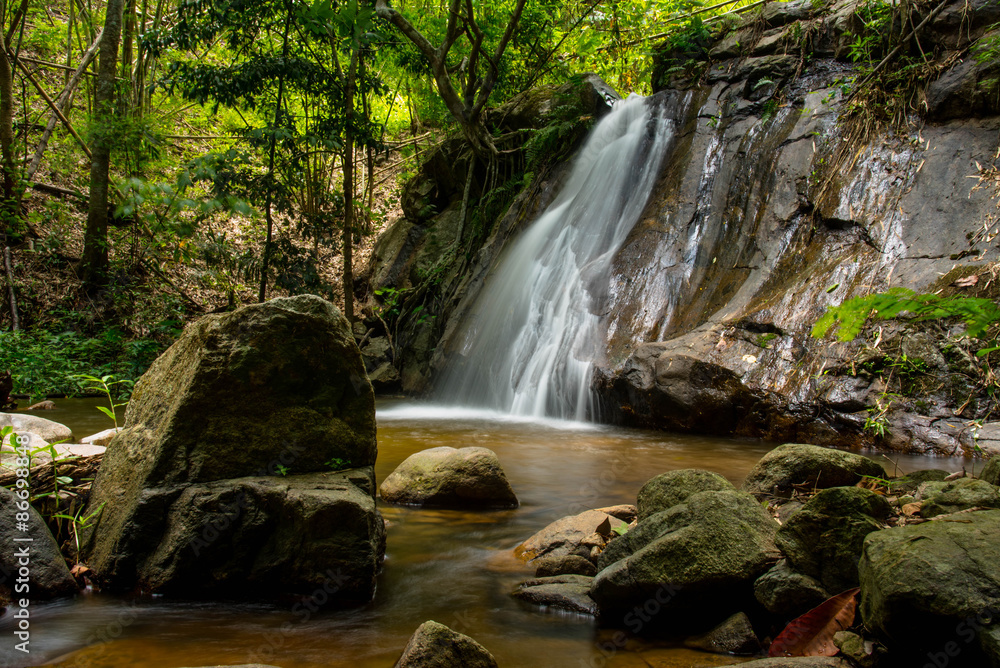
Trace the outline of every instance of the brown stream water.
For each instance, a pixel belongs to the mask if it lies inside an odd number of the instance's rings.
[[[666,470],[695,467],[713,470],[739,485],[749,468],[774,445],[758,441],[687,436],[576,423],[514,421],[498,415],[438,409],[407,403],[379,402],[377,479],[381,482],[407,455],[435,446],[483,446],[496,451],[522,506],[513,511],[473,512],[413,509],[379,504],[388,524],[387,556],[374,601],[352,611],[292,612],[292,604],[256,605],[237,603],[176,601],[162,598],[124,599],[99,594],[31,608],[31,655],[14,652],[13,619],[0,618],[0,666],[127,667],[170,668],[258,662],[288,668],[348,667],[353,668],[390,668],[418,625],[431,618],[473,637],[490,650],[503,668],[565,666],[626,668],[636,666],[686,667],[727,665],[738,661],[634,638],[615,644],[615,631],[602,629],[592,618],[533,607],[513,599],[508,593],[533,573],[512,557],[511,548],[553,520],[587,508],[633,502],[644,481]],[[45,416],[68,424],[79,437],[111,426],[95,408],[97,400],[61,400],[60,409]],[[900,470],[960,467],[961,461],[896,456]]]

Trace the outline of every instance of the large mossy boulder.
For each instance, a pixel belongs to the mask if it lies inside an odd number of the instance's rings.
[[[682,503],[647,518],[623,536],[610,543],[599,559],[600,570],[593,583],[590,596],[599,604],[602,617],[612,622],[628,622],[627,615],[653,601],[662,622],[686,625],[715,621],[735,611],[728,608],[751,598],[751,584],[778,559],[774,539],[778,525],[751,495],[735,491],[707,491],[691,495]]]
[[[312,594],[320,586],[328,589],[331,602],[367,600],[372,594],[385,539],[382,520],[375,507],[372,465],[376,456],[374,397],[348,322],[331,303],[311,295],[274,300],[197,321],[156,361],[137,384],[125,417],[125,427],[109,446],[93,489],[88,512],[100,511],[99,521],[85,542],[85,560],[109,588],[206,596],[222,593],[252,596],[283,592]]]
[[[858,586],[857,564],[867,535],[882,528],[892,509],[884,497],[866,489],[854,487],[836,487],[820,491],[812,498],[778,530],[776,542],[794,570],[818,580],[827,591],[836,593]]]
[[[418,628],[411,638],[394,668],[497,668],[497,664],[490,652],[472,638],[457,632],[435,621],[427,621]]]
[[[501,509],[518,507],[518,501],[494,452],[486,448],[472,447],[458,449],[446,446],[429,449],[413,454],[401,463],[380,485],[380,495],[387,502],[408,505],[457,508],[486,508]]]
[[[666,472],[651,479],[640,489],[637,500],[638,518],[642,520],[656,513],[670,508],[684,501],[693,494],[704,491],[736,490],[734,486],[721,475],[708,471],[697,469],[683,469]]]
[[[943,657],[949,667],[968,666],[1000,666],[1000,655],[992,638],[1000,623],[1000,509],[962,514],[960,521],[933,521],[875,532],[866,539],[859,569],[861,592],[860,610],[865,627],[880,635],[901,665],[924,665],[931,656]]]
[[[0,524],[0,544],[3,548],[0,552],[0,601],[7,600],[19,601],[22,597],[35,601],[71,596],[79,589],[69,570],[56,542],[42,517],[26,500],[19,497],[16,492],[0,488],[0,516],[3,520]],[[20,571],[22,567],[27,569],[27,592],[15,593],[17,578],[24,578]]]
[[[867,457],[849,452],[805,444],[785,444],[776,448],[764,456],[747,475],[741,489],[757,496],[789,497],[797,485],[818,489],[855,485],[865,476],[887,478],[883,467]]]

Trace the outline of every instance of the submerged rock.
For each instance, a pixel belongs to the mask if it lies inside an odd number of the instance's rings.
[[[708,471],[696,469],[683,469],[660,474],[647,482],[638,492],[638,518],[642,520],[656,513],[670,508],[684,501],[693,494],[704,491],[713,491],[736,490],[734,486],[721,475]]]
[[[427,621],[422,624],[411,637],[399,660],[395,663],[395,668],[487,668],[497,668],[497,663],[488,650],[471,638],[434,621]]]
[[[948,666],[969,666],[1000,665],[1000,655],[992,651],[991,633],[996,630],[1000,599],[1000,509],[968,513],[961,516],[961,521],[933,521],[875,532],[866,539],[859,567],[861,590],[860,612],[865,626],[882,637],[893,656],[909,665],[923,665],[930,656],[943,656]]]
[[[838,657],[776,657],[756,660],[739,664],[741,667],[748,668],[853,668],[852,664],[846,659]]]
[[[380,485],[380,493],[384,501],[400,504],[457,508],[513,508],[518,506],[518,501],[494,452],[486,448],[472,447],[457,449],[450,447],[438,447],[415,453],[402,462]]]
[[[574,555],[590,560],[594,546],[602,547],[613,538],[616,527],[620,532],[627,526],[624,522],[604,512],[597,510],[589,510],[576,515],[564,517],[548,525],[514,548],[515,555],[526,562],[542,558],[560,559]]]
[[[664,621],[697,624],[725,612],[725,608],[750,598],[751,583],[779,557],[774,541],[777,524],[749,494],[733,491],[706,491],[689,496],[685,502],[640,521],[636,527],[611,543],[598,560],[600,570],[593,583],[591,595],[600,606],[602,618],[627,623],[629,612],[653,600]]]
[[[744,491],[760,496],[772,495],[786,498],[791,495],[795,485],[803,485],[809,488],[821,489],[854,485],[865,476],[886,478],[886,474],[881,465],[864,456],[849,452],[805,444],[785,444],[776,448],[764,456],[748,474],[741,488]]]
[[[776,542],[794,570],[818,580],[827,591],[836,593],[858,586],[857,563],[861,555],[865,537],[872,532],[886,527],[885,521],[893,510],[884,497],[869,490],[855,487],[836,487],[820,491],[778,530]]]
[[[589,594],[593,578],[581,575],[567,574],[551,577],[541,577],[524,582],[513,593],[514,597],[536,605],[556,608],[593,616],[597,616],[598,610],[597,605]]]
[[[36,601],[71,596],[79,589],[69,570],[56,542],[42,517],[25,499],[21,499],[15,492],[0,487],[0,516],[3,520],[0,524],[0,567],[0,599],[17,601],[23,597]],[[18,555],[23,549],[28,556],[28,593],[15,593],[15,578],[19,577],[19,569],[25,566]],[[26,517],[23,524],[18,517],[23,512]],[[26,538],[31,541],[17,541]]]
[[[106,587],[120,592],[136,589],[196,597],[223,595],[257,598],[282,593],[317,595],[332,603],[367,601],[372,595],[384,545],[384,522],[375,507],[372,465],[376,454],[374,400],[349,323],[332,304],[313,295],[273,300],[197,321],[155,362],[137,384],[122,429],[109,446],[93,488],[88,512],[100,511],[98,522],[84,539],[83,556]]]

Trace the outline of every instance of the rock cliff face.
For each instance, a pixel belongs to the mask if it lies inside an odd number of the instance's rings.
[[[946,4],[919,33],[920,48],[937,56],[941,72],[914,97],[915,119],[901,134],[881,129],[850,114],[845,92],[857,72],[848,55],[859,25],[857,3],[774,2],[688,53],[663,48],[654,67],[654,85],[675,118],[675,134],[647,209],[616,256],[603,320],[608,352],[595,371],[594,386],[603,404],[601,419],[670,429],[759,436],[834,445],[864,445],[947,454],[973,451],[977,441],[969,422],[989,416],[990,405],[976,393],[981,371],[964,346],[947,341],[948,327],[923,323],[884,324],[852,344],[811,338],[810,330],[827,308],[853,296],[896,286],[990,296],[988,263],[996,259],[996,248],[979,235],[995,223],[996,194],[973,178],[996,158],[1000,105],[993,63],[976,63],[968,48],[1000,19],[998,5],[981,1]],[[551,199],[559,170],[525,190],[480,251],[457,273],[431,313],[437,320],[410,328],[409,340],[424,339],[412,356],[403,355],[403,389],[420,392],[431,386],[434,370],[453,361],[459,347],[458,326],[504,242]],[[396,242],[394,257],[377,257],[371,273],[375,287],[404,285],[390,274],[405,249]],[[426,223],[446,238],[451,207]],[[954,280],[982,274],[977,287],[954,288]],[[874,415],[882,429],[862,428]],[[416,226],[411,211],[402,226]]]

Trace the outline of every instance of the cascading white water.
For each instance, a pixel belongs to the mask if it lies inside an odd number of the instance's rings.
[[[465,363],[453,364],[442,379],[441,398],[453,404],[484,407],[520,415],[581,420],[594,416],[590,386],[593,364],[600,357],[603,346],[600,317],[607,292],[612,259],[641,214],[655,182],[662,157],[673,134],[672,125],[654,99],[632,96],[615,104],[611,112],[596,125],[575,161],[566,185],[545,212],[506,251],[494,274],[489,277],[466,324],[460,351]]]

